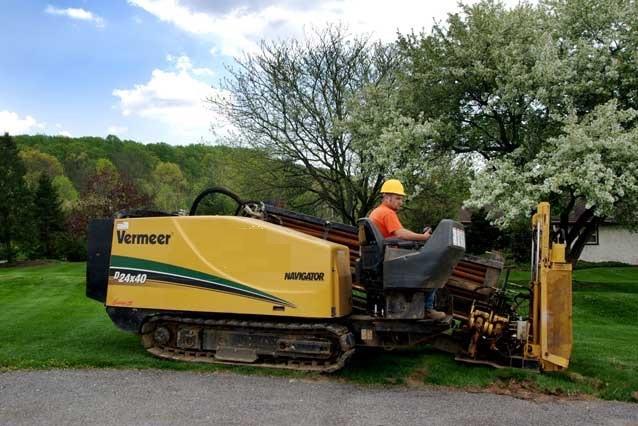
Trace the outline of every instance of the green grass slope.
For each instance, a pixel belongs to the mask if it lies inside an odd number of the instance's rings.
[[[580,269],[574,273],[574,349],[569,370],[563,373],[542,374],[512,369],[497,370],[487,367],[462,365],[455,362],[451,356],[426,347],[407,351],[359,353],[345,369],[333,376],[351,382],[371,384],[431,384],[460,387],[505,389],[516,388],[565,395],[585,393],[608,399],[631,400],[633,392],[638,391],[638,267]],[[231,368],[240,372],[311,377],[316,375],[268,370],[246,367],[230,367],[159,360],[147,354],[141,346],[137,336],[119,330],[111,322],[101,304],[84,297],[84,264],[56,263],[40,266],[0,269],[0,369],[71,367],[160,368],[212,371]],[[526,272],[513,273],[510,279],[524,284],[528,278]]]

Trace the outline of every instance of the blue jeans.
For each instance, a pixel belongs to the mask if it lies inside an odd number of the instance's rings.
[[[425,298],[425,308],[426,310],[430,309],[434,309],[434,302],[436,293],[436,289],[434,289],[426,293]]]

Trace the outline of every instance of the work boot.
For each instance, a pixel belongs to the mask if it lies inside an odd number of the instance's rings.
[[[432,309],[426,309],[425,312],[425,319],[441,320],[446,318],[447,314],[443,312]]]

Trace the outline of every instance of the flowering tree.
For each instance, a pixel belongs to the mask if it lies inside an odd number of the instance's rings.
[[[630,125],[638,115],[635,110],[618,110],[616,101],[612,100],[579,119],[574,114],[565,119],[564,134],[549,140],[535,157],[528,161],[521,161],[521,152],[517,150],[501,158],[490,161],[482,172],[477,175],[471,190],[471,198],[465,203],[468,207],[488,209],[488,218],[501,227],[507,227],[517,220],[526,220],[539,200],[548,200],[561,214],[560,228],[568,248],[568,258],[575,262],[598,224],[610,217],[633,229],[638,229],[638,128]],[[571,227],[568,222],[568,216],[577,201],[584,202],[585,210]]]
[[[518,221],[528,221],[532,209],[539,201],[548,200],[560,215],[562,233],[569,247],[568,256],[573,261],[578,259],[585,243],[602,220],[613,216],[616,221],[635,228],[637,196],[635,185],[636,110],[638,106],[638,39],[634,24],[638,19],[638,2],[616,0],[547,0],[534,4],[522,3],[510,9],[498,2],[485,0],[469,6],[461,6],[460,13],[449,15],[446,24],[435,25],[430,34],[399,36],[399,46],[403,57],[398,116],[385,126],[380,135],[390,136],[387,146],[412,160],[397,163],[400,169],[411,176],[418,166],[413,163],[436,151],[478,154],[484,158],[479,164],[483,170],[474,182],[468,206],[486,209],[490,220],[504,228]],[[568,223],[569,213],[577,203],[584,203],[585,209],[572,227]]]
[[[412,194],[416,195],[421,189],[419,183],[426,179],[431,166],[429,163],[433,158],[429,141],[437,134],[431,123],[402,114],[400,103],[401,101],[398,88],[393,84],[384,84],[368,85],[351,97],[349,103],[351,114],[340,124],[351,136],[351,144],[355,151],[359,152],[361,168],[374,175],[391,176],[414,188]]]
[[[403,224],[412,229],[420,229],[425,225],[433,225],[443,218],[456,217],[468,193],[471,171],[467,161],[436,149],[430,141],[436,136],[436,129],[429,122],[423,122],[420,116],[416,119],[401,114],[401,97],[397,85],[390,82],[367,86],[350,99],[350,114],[343,124],[351,136],[351,143],[356,151],[362,153],[360,157],[362,168],[377,175],[397,178],[406,185],[408,202],[404,207],[402,218]]]

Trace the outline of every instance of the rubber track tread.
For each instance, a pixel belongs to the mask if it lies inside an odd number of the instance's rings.
[[[192,362],[203,362],[219,364],[237,365],[329,373],[342,369],[353,354],[355,349],[353,336],[347,326],[327,323],[299,323],[289,322],[285,323],[271,322],[213,319],[186,318],[167,315],[157,315],[147,320],[142,327],[142,342],[147,351],[158,357],[168,359]],[[311,332],[331,334],[333,339],[339,342],[340,352],[337,358],[333,360],[291,359],[282,358],[280,362],[271,362],[259,361],[252,363],[215,360],[215,353],[210,351],[194,350],[156,345],[152,336],[156,326],[164,321],[181,324],[215,328],[220,327],[229,327],[238,329],[269,330],[287,332]]]

